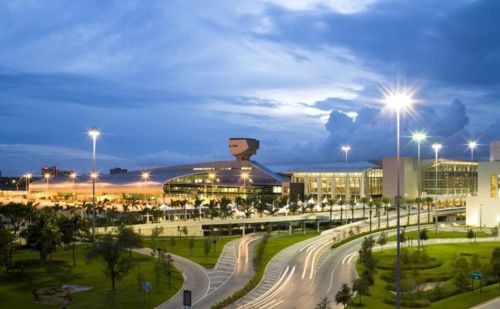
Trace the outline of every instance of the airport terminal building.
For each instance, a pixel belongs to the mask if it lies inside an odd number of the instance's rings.
[[[379,161],[335,164],[325,164],[315,167],[298,168],[278,173],[251,159],[256,153],[259,147],[259,140],[244,138],[230,138],[228,144],[229,149],[236,160],[208,162],[150,169],[146,171],[126,171],[100,176],[96,181],[96,199],[120,202],[134,200],[146,200],[153,204],[169,204],[176,200],[212,199],[224,196],[231,199],[253,195],[268,195],[276,197],[287,196],[291,201],[311,199],[318,202],[328,199],[341,198],[378,198],[383,196],[393,198],[396,194],[397,165],[396,158],[385,158]],[[464,205],[467,198],[478,193],[478,162],[447,160],[421,160],[420,167],[416,158],[400,158],[400,184],[402,196],[407,199],[417,198],[420,183],[423,197],[438,198],[438,207]],[[58,201],[71,200],[90,201],[92,192],[92,181],[87,174],[73,178],[65,176],[37,180],[30,185],[30,196],[37,198]]]

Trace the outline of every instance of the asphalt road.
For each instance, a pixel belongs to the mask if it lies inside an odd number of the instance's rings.
[[[244,309],[257,308],[261,309],[284,308],[313,308],[326,295],[331,301],[343,283],[350,283],[356,278],[355,263],[355,256],[352,252],[357,252],[363,239],[358,239],[332,250],[333,238],[338,242],[349,235],[343,231],[355,230],[354,226],[360,226],[360,232],[369,231],[368,219],[363,222],[359,222],[340,227],[326,232],[319,236],[301,243],[293,248],[293,252],[281,252],[275,257],[282,260],[285,253],[288,258],[283,264],[278,280],[271,280],[275,277],[276,273],[268,274],[271,270],[267,269],[263,282],[259,286],[268,284],[270,280],[273,284],[259,294],[251,293],[230,308],[240,308]],[[396,223],[392,214],[389,220],[392,225]],[[412,223],[416,221],[417,216],[412,214]],[[381,221],[385,224],[385,216]],[[378,221],[372,222],[375,226]],[[333,309],[338,307],[332,304]],[[427,215],[422,214],[421,219]],[[406,219],[401,221],[406,223]],[[255,290],[259,290],[258,286]]]
[[[222,251],[216,266],[212,269],[207,269],[196,263],[177,255],[172,255],[174,266],[183,274],[184,280],[184,284],[181,290],[171,298],[157,307],[163,309],[173,309],[184,308],[183,303],[183,290],[190,290],[192,293],[192,304],[191,308],[196,309],[210,308],[211,305],[224,299],[243,287],[253,276],[253,249],[259,237],[252,235],[248,235],[227,243]],[[146,248],[135,250],[140,253],[150,255],[152,250]]]

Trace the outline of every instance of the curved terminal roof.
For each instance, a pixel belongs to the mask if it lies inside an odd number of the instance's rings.
[[[104,175],[100,175],[96,183],[96,188],[101,192],[125,192],[129,193],[140,192],[163,192],[163,185],[171,181],[178,183],[188,182],[191,181],[190,176],[214,173],[216,176],[218,186],[242,186],[244,181],[241,175],[246,172],[249,176],[246,182],[246,186],[259,185],[281,185],[289,181],[285,178],[277,174],[256,162],[252,161],[217,161],[211,162],[193,164],[133,171],[123,173]],[[53,178],[49,179],[48,186],[45,179],[41,179],[34,182],[30,185],[30,190],[37,192],[51,191],[64,192],[77,192],[82,191],[89,192],[92,187],[92,181],[88,175],[80,175],[74,181],[66,176]],[[145,171],[149,173],[149,178],[145,180],[141,176]],[[206,184],[210,184],[209,180]]]

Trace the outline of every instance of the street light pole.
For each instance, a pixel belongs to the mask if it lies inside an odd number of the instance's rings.
[[[341,150],[345,153],[345,193],[346,203],[348,203],[350,192],[349,193],[350,189],[348,167],[348,154],[351,149],[350,145],[345,144],[341,146]],[[347,220],[347,212],[346,215],[346,225],[348,221]]]
[[[93,165],[92,172],[92,204],[93,208],[92,221],[92,238],[94,242],[95,240],[96,218],[96,180],[97,176],[96,171],[96,142],[97,138],[100,134],[99,128],[93,127],[89,130],[88,134],[92,139],[93,143],[93,147],[92,160],[93,160],[92,167]]]
[[[397,244],[396,267],[396,308],[399,309],[401,305],[401,256],[400,239],[401,235],[400,226],[400,194],[401,196],[400,187],[400,115],[403,110],[411,107],[411,105],[414,101],[412,97],[412,92],[408,89],[401,90],[397,89],[395,90],[389,90],[385,91],[385,96],[384,101],[387,106],[396,112],[396,142],[397,184],[396,204],[397,216],[397,236],[396,240]]]
[[[437,193],[438,187],[438,157],[439,151],[442,147],[442,145],[438,143],[433,143],[432,147],[435,152],[435,207],[434,205],[435,211],[435,232],[437,235],[438,231],[438,222],[437,211],[437,207],[438,191]]]
[[[421,143],[425,141],[427,137],[425,133],[421,132],[415,132],[412,137],[412,138],[417,144],[417,154],[418,176],[418,191],[417,196],[418,194],[417,207],[417,216],[418,236],[417,241],[418,239],[417,246],[420,247],[420,242],[421,244],[420,234],[421,230],[420,229],[420,219],[421,197],[421,147]]]
[[[474,151],[478,146],[478,145],[477,141],[473,140],[472,140],[468,142],[468,147],[470,150],[470,163],[471,163],[470,167],[472,170],[472,165],[474,161]],[[474,191],[475,183],[475,181],[474,180],[471,188],[470,183],[469,184],[470,196],[472,196]],[[469,182],[472,177],[472,172],[470,173]]]

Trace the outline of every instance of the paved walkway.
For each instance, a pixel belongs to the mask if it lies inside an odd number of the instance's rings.
[[[496,309],[500,308],[500,297],[498,297],[483,303],[471,308],[472,309]]]

